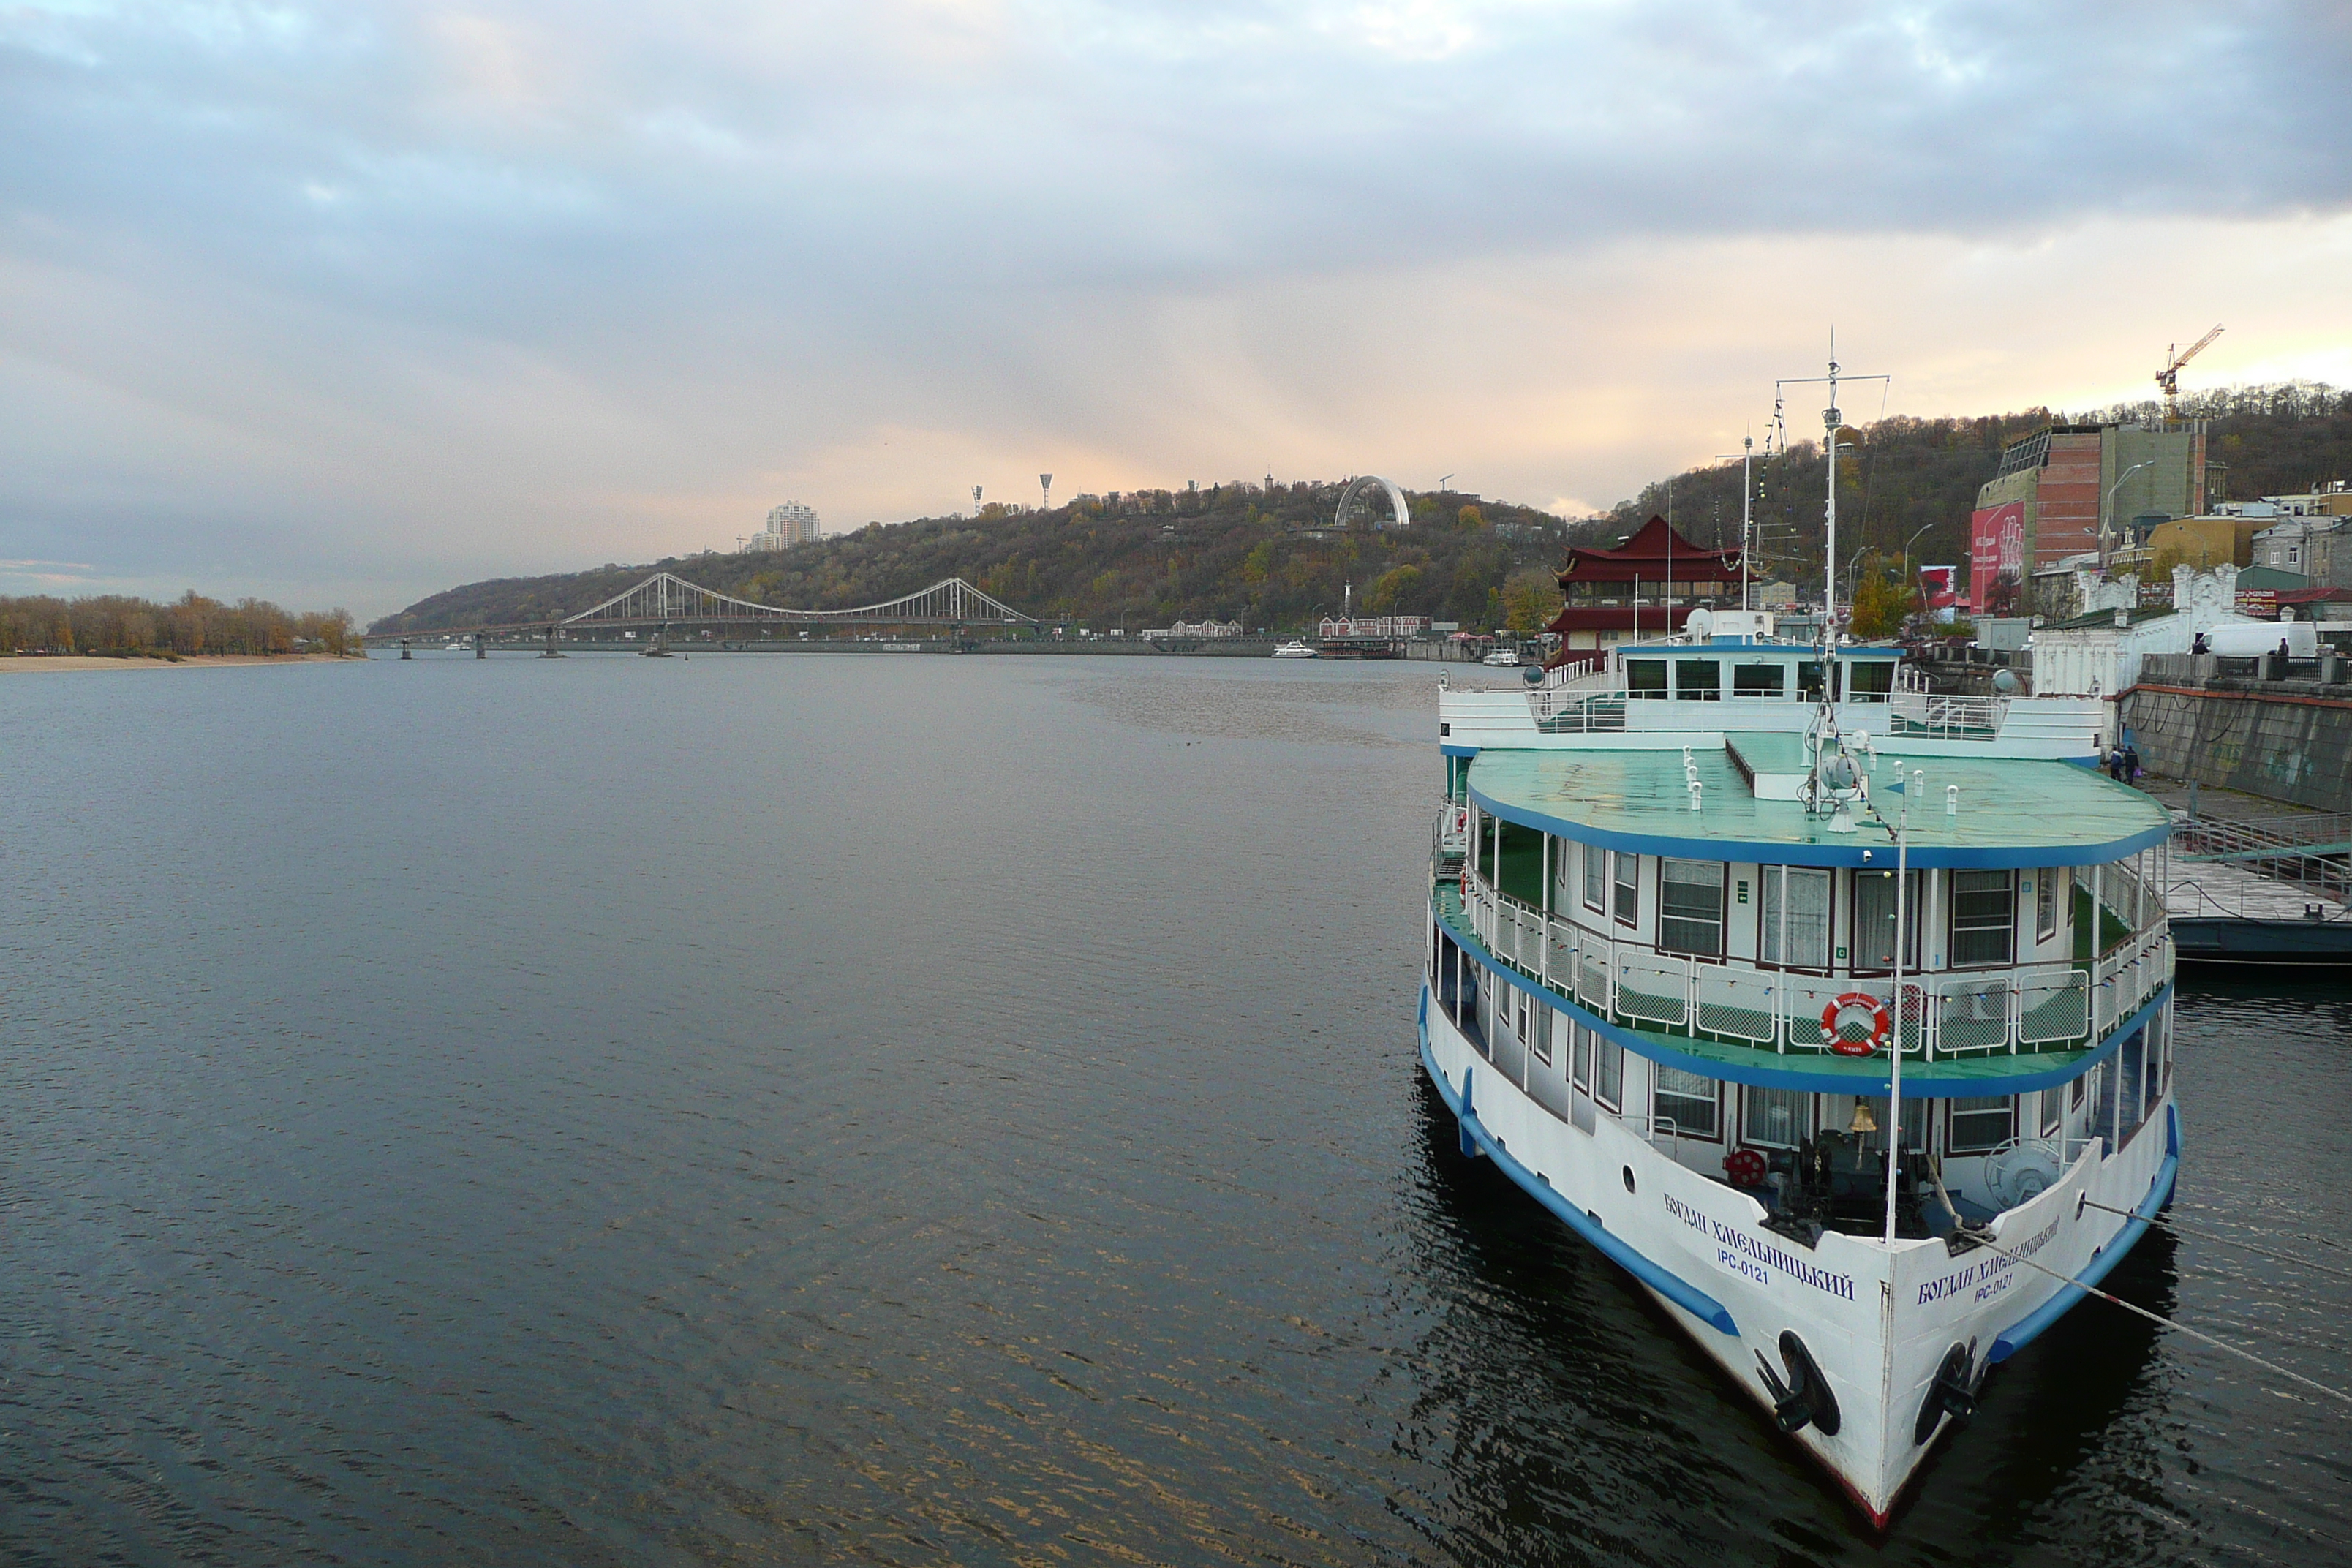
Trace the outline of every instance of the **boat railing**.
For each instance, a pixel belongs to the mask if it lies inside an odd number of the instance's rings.
[[[2009,713],[2008,699],[1941,695],[1900,684],[1888,699],[1891,713],[1904,734],[1936,739],[1985,739],[1999,736]]]
[[[1527,697],[1537,729],[1543,733],[1581,733],[1622,731],[1625,728],[1626,694],[1621,688],[1581,692],[1555,690],[1549,688],[1534,689]]]
[[[1874,1015],[1846,1004],[1855,994],[1870,998],[1896,1023],[1897,991],[1891,976],[1842,976],[1765,968],[1746,961],[1673,953],[1590,929],[1498,891],[1475,873],[1464,877],[1464,916],[1473,934],[1497,960],[1599,1016],[1633,1027],[1786,1053],[1811,1054],[1859,1044],[1874,1031]],[[1899,1031],[1906,1058],[1937,1060],[2076,1047],[2105,1035],[2158,994],[2172,977],[2173,948],[2168,931],[2143,931],[2090,964],[2058,963],[1905,976],[1900,992]]]

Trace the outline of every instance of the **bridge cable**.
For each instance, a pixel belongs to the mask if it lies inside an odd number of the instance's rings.
[[[2352,1394],[2268,1361],[2241,1348],[2141,1307],[1983,1238],[1971,1236],[1973,1245],[1992,1251],[2120,1308],[2161,1327],[2172,1329],[2209,1345],[2346,1404],[2352,1405]]]
[[[2340,1268],[2271,1250],[2220,1234],[2187,1226],[2167,1215],[2152,1217],[2151,1223],[2163,1225],[2181,1235],[2239,1247],[2251,1253],[2284,1263],[2352,1279],[2352,1269]],[[2084,1198],[2086,1206],[2126,1217],[2137,1217],[2132,1211],[2116,1208]]]

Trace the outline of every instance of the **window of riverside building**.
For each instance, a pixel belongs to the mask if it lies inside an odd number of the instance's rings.
[[[1858,971],[1893,969],[1895,961],[1896,879],[1893,870],[1859,870],[1853,873],[1852,969]],[[1903,894],[1904,942],[1903,965],[1907,970],[1916,970],[1918,899],[1920,874],[1912,872]]]
[[[1653,1115],[1672,1121],[1683,1136],[1714,1140],[1718,1134],[1718,1081],[1673,1068],[1659,1066],[1654,1071]]]
[[[1799,1090],[1757,1087],[1743,1088],[1742,1139],[1746,1143],[1776,1148],[1791,1148],[1811,1134],[1811,1094]]]
[[[1616,921],[1626,925],[1638,923],[1638,879],[1640,858],[1637,854],[1619,851],[1614,853],[1613,915]]]
[[[1721,668],[1719,661],[1709,659],[1679,659],[1675,662],[1675,696],[1681,700],[1717,700],[1720,699]]]
[[[1845,700],[1884,700],[1892,690],[1895,661],[1882,659],[1852,661],[1845,666]]]
[[[1990,1152],[2015,1136],[2013,1101],[2005,1097],[1954,1099],[1949,1102],[1947,1150],[1951,1154]]]
[[[1612,1111],[1622,1110],[1624,1051],[1622,1047],[1596,1036],[1596,1079],[1593,1089],[1593,1099]]]
[[[1582,898],[1586,906],[1596,912],[1606,913],[1606,879],[1605,858],[1608,852],[1596,845],[1585,844],[1580,847],[1582,868]]]
[[[1779,698],[1784,693],[1786,680],[1786,666],[1782,662],[1735,664],[1733,673],[1735,697]]]
[[[1956,870],[1951,873],[1950,903],[1950,962],[1953,966],[2008,964],[2012,960],[2014,907],[2009,870]]]
[[[1664,659],[1628,658],[1624,662],[1628,697],[1635,700],[1664,699],[1667,694],[1667,667]]]
[[[1759,952],[1762,963],[1795,968],[1825,970],[1830,967],[1831,932],[1831,871],[1767,866],[1762,868]]]
[[[1724,880],[1725,868],[1722,862],[1670,858],[1660,858],[1658,947],[1664,950],[1704,956],[1720,956],[1723,952]]]
[[[2038,939],[2047,942],[2056,934],[2062,903],[2071,881],[2071,869],[2063,867],[2043,867],[2035,873],[2036,928]]]

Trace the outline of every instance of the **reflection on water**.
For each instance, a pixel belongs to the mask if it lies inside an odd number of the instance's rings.
[[[1883,1543],[1627,1281],[1456,1143],[1417,1070],[1411,1025],[1433,763],[1430,668],[1121,659],[457,660],[0,683],[19,779],[0,858],[16,897],[0,933],[11,1121],[0,1172],[2,1544],[31,1560],[687,1562],[2192,1563],[2336,1560],[2347,1536],[2341,1415],[2095,1302],[2004,1367]],[[2290,1251],[2346,1235],[2347,997],[2201,989],[2183,1005],[2184,1220]],[[2157,1233],[2111,1278],[2120,1292],[2336,1384],[2350,1380],[2341,1280]]]

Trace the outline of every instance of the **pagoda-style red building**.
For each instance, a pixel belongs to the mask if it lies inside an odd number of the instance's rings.
[[[1565,606],[1546,629],[1560,637],[1560,649],[1552,663],[1581,662],[1578,650],[1601,650],[1621,642],[1664,636],[1677,629],[1692,607],[1716,607],[1738,591],[1739,550],[1709,550],[1696,545],[1672,530],[1663,518],[1654,516],[1618,548],[1573,547],[1558,575]]]

